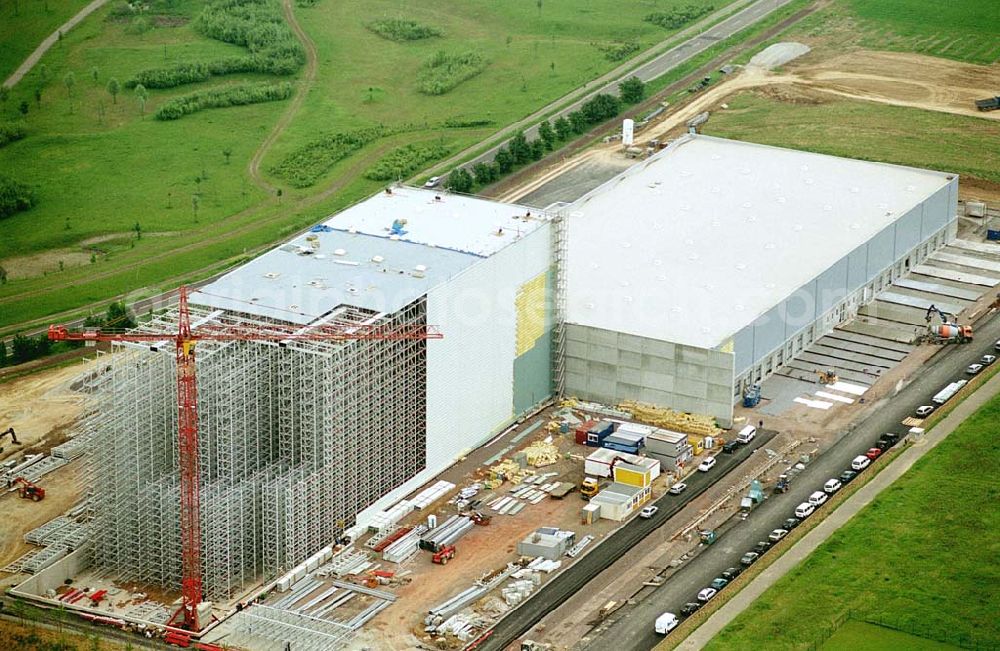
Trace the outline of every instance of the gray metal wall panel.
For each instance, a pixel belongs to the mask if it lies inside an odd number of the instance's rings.
[[[869,278],[873,278],[880,272],[894,263],[894,250],[895,240],[894,225],[889,225],[869,241],[868,246],[868,257],[867,274]]]
[[[848,257],[844,257],[820,275],[816,282],[816,314],[817,318],[844,300],[848,294],[848,281],[849,261]],[[795,332],[809,324],[800,322],[795,329]]]
[[[758,359],[779,346],[784,342],[784,324],[781,314],[781,304],[773,308],[754,321],[754,358]]]
[[[567,328],[566,367],[566,394],[613,405],[626,398],[713,416],[726,427],[732,423],[732,391],[734,354],[658,341],[571,324]],[[619,345],[611,346],[610,341],[617,341]]]
[[[909,211],[896,222],[895,234],[895,259],[903,257],[923,240],[922,233],[922,204],[919,204]]]
[[[817,313],[817,288],[816,278],[794,292],[781,303],[778,310],[783,325],[782,336],[786,339],[803,326],[815,320]],[[766,353],[770,350],[756,349],[758,354]]]
[[[928,237],[949,222],[954,217],[958,205],[952,199],[952,183],[936,192],[923,202],[923,216],[922,233],[924,238]]]
[[[867,283],[870,279],[867,271],[868,249],[867,243],[860,246],[848,255],[848,291],[855,291]]]
[[[751,324],[741,329],[733,338],[733,347],[735,355],[735,367],[737,375],[741,374],[752,366],[754,362],[754,340],[753,325]]]

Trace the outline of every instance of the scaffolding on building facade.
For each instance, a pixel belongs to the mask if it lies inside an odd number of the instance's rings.
[[[200,343],[197,354],[201,546],[204,595],[209,600],[228,600],[260,581],[276,577],[338,538],[359,512],[425,468],[426,458],[426,340],[297,341],[285,343],[246,341]],[[165,341],[162,346],[116,343],[100,372],[87,379],[93,388],[94,407],[85,457],[85,480],[92,510],[94,563],[119,578],[174,589],[179,588],[182,570],[179,512],[176,363],[172,345]],[[341,307],[320,322],[394,327],[426,325],[424,299],[420,299],[391,315]],[[192,322],[287,330],[288,323],[249,314],[191,306]],[[177,313],[169,310],[139,327],[139,331],[162,332],[176,327]]]

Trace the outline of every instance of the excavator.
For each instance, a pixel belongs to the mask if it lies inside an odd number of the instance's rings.
[[[925,318],[928,324],[928,333],[921,339],[935,343],[967,343],[973,341],[973,330],[971,326],[957,324],[956,316],[943,311],[932,304],[928,308]],[[940,318],[941,323],[936,325],[931,323],[935,314]]]
[[[839,380],[838,375],[834,369],[829,369],[825,371],[817,372],[818,378],[820,383],[825,385],[836,384]]]
[[[17,438],[13,427],[9,427],[5,432],[0,433],[0,442],[5,437],[9,435],[11,438],[13,444],[17,445],[21,445]],[[4,448],[0,447],[0,452],[3,452]]]
[[[24,499],[30,499],[36,502],[43,500],[45,497],[45,489],[34,484],[23,477],[19,477],[12,481],[14,486],[19,485],[18,492],[19,496]]]

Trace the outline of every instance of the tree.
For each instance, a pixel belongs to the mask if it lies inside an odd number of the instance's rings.
[[[540,140],[542,141],[546,150],[552,150],[556,139],[556,134],[550,122],[546,120],[539,125],[538,132]]]
[[[473,179],[469,172],[463,168],[457,168],[448,176],[447,187],[454,192],[467,193],[472,189],[473,183]]]
[[[27,115],[29,111],[29,105],[27,101],[22,101],[19,106],[19,110],[23,116],[27,116]]]
[[[43,92],[41,86],[37,86],[34,91],[34,96],[37,106],[40,107]]]
[[[231,148],[227,147],[222,150],[222,153],[225,159],[227,166],[230,162],[230,158],[233,152]]]
[[[580,111],[574,111],[569,114],[569,123],[574,134],[581,134],[585,132],[588,124],[585,115]]]
[[[559,116],[554,123],[554,128],[558,140],[563,141],[567,140],[572,134],[573,129],[569,121],[563,116]]]
[[[123,301],[118,301],[110,304],[107,309],[107,314],[104,326],[116,329],[128,329],[136,327],[136,322],[132,314]]]
[[[6,366],[7,362],[7,352],[6,343],[0,338],[0,367]]]
[[[72,97],[72,92],[75,85],[75,74],[71,71],[64,76],[63,82],[67,89],[68,95],[70,97]]]
[[[507,146],[513,158],[515,164],[518,165],[528,162],[531,158],[531,151],[523,131],[518,131],[511,139]]]
[[[495,166],[491,164],[483,162],[480,162],[473,165],[472,172],[476,185],[483,186],[487,185],[495,180],[497,176],[497,171]]]
[[[598,124],[616,116],[621,112],[621,102],[617,97],[607,94],[600,94],[583,104],[580,110],[588,124]]]
[[[6,86],[0,85],[0,103],[6,104],[9,98],[10,94],[10,89]]]
[[[135,88],[135,93],[138,101],[140,105],[141,115],[144,116],[145,110],[146,101],[148,100],[148,92],[142,84],[138,84]]]
[[[515,162],[513,157],[505,145],[499,149],[495,155],[494,161],[500,176],[507,174],[513,169]]]
[[[541,138],[537,138],[529,143],[530,153],[531,159],[535,161],[541,160],[544,156],[546,149],[545,143]]]
[[[15,365],[23,363],[31,359],[34,351],[34,346],[32,340],[20,333],[14,335],[12,342],[12,360]]]
[[[119,82],[116,78],[110,78],[107,85],[107,92],[112,95],[113,99],[113,103],[116,104],[117,100],[117,96],[121,90],[121,86]]]
[[[637,77],[633,75],[619,84],[619,96],[623,104],[635,104],[641,101],[645,95],[645,83]]]
[[[93,82],[95,86],[98,84],[99,78],[99,71],[98,67],[94,66],[90,71]]]

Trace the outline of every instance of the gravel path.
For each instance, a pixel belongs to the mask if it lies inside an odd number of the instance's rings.
[[[25,60],[17,69],[2,85],[10,88],[17,84],[37,63],[40,59],[59,39],[60,34],[64,35],[85,18],[105,4],[108,0],[94,0],[46,38]]]

